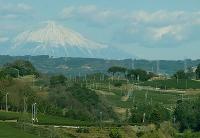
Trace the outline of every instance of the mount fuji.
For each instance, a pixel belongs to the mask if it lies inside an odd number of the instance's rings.
[[[21,55],[19,56],[28,55],[48,55],[54,57],[73,57],[94,58],[105,58],[118,59],[134,57],[131,55],[126,53],[121,50],[112,47],[105,44],[95,42],[86,38],[82,35],[80,33],[51,21],[46,23],[39,27],[38,28],[25,31],[19,34],[14,38],[12,42],[12,47],[6,52],[10,55]]]

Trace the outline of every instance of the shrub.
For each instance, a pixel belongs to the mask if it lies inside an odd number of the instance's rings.
[[[122,83],[121,82],[118,82],[114,83],[114,86],[117,87],[121,87],[122,85]]]
[[[79,128],[75,131],[78,133],[89,133],[89,129],[87,128]]]
[[[122,138],[122,136],[118,130],[119,129],[112,129],[109,134],[110,138]]]
[[[144,132],[138,132],[136,133],[137,137],[142,137],[144,134]]]

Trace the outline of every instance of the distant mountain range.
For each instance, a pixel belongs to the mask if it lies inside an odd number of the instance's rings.
[[[157,72],[164,74],[168,74],[171,75],[177,71],[177,70],[184,69],[185,66],[190,67],[197,66],[200,62],[200,60],[188,60],[190,59],[183,61],[179,60],[175,61],[163,60],[158,61],[138,60],[127,59],[121,60],[110,60],[106,59],[90,58],[77,58],[71,57],[65,58],[67,57],[53,58],[45,55],[37,56],[2,56],[4,55],[0,56],[0,66],[18,59],[28,60],[34,64],[34,65],[40,72],[50,74],[55,74],[76,75],[82,75],[94,73],[99,72],[107,72],[107,69],[112,66],[122,66],[128,68],[139,68],[144,69],[148,71]]]
[[[0,47],[0,54],[5,54],[17,56],[32,55],[34,56],[39,55],[47,55],[55,57],[72,57],[95,58],[103,58],[114,59],[131,58],[135,58],[135,56],[129,54],[115,47],[109,46],[105,44],[95,42],[85,37],[81,34],[69,28],[60,25],[54,22],[50,21],[43,24],[39,25],[39,27],[34,27],[31,29],[18,34],[14,39],[10,41],[6,41],[6,43],[2,43]]]

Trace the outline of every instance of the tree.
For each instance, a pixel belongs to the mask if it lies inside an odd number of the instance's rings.
[[[127,69],[126,68],[118,66],[112,66],[114,67],[110,67],[108,70],[109,73],[112,73],[113,77],[116,73],[123,73],[125,76]]]
[[[50,85],[53,86],[60,84],[63,85],[65,84],[65,80],[66,80],[65,76],[61,75],[57,75],[59,76],[52,76],[50,79]]]
[[[200,79],[200,63],[197,67],[196,72],[195,70],[196,75],[196,79]]]
[[[0,91],[0,107],[1,109],[3,105],[3,101],[4,95],[2,91]]]
[[[144,113],[146,114],[145,123],[151,123],[158,124],[164,121],[166,121],[170,119],[170,115],[168,110],[164,108],[161,104],[152,105],[148,104],[138,104],[140,105],[135,105],[135,109],[134,107],[131,111],[131,116],[130,121],[133,123],[142,123]]]
[[[7,78],[6,77],[6,75],[4,71],[0,70],[0,80]]]
[[[195,131],[199,131],[200,129],[200,119],[199,121],[200,115],[200,98],[196,99],[198,100],[190,101],[182,101],[178,102],[175,110],[174,114],[176,118],[177,123],[181,124],[180,125],[180,130],[183,131],[186,129],[191,129]]]
[[[188,79],[188,77],[186,73],[185,74],[184,70],[181,70],[177,71],[174,75],[174,77],[177,79]]]
[[[12,63],[9,63],[5,64],[3,69],[7,76],[8,75],[9,75],[13,77],[18,77],[18,75],[22,76],[31,75],[36,75],[34,76],[39,77],[39,74],[35,68],[32,64],[31,62],[23,60],[17,60]]]
[[[194,73],[192,67],[189,67],[186,73],[188,79],[195,79],[195,75],[196,77],[195,73],[195,71]]]
[[[128,71],[128,75],[127,75],[129,79],[133,78],[135,80],[139,79],[141,81],[146,81],[155,76],[153,73],[148,73],[144,70],[140,69],[135,69],[133,70],[134,69]]]
[[[5,75],[10,77],[17,78],[18,76],[18,71],[14,68],[10,67],[6,67],[6,69],[5,67],[3,71]]]

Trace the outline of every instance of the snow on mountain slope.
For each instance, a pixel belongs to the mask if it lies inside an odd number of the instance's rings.
[[[20,56],[27,55],[47,55],[55,57],[74,57],[95,58],[103,58],[116,59],[114,58],[120,59],[132,57],[131,55],[116,48],[95,42],[86,38],[82,35],[81,34],[70,29],[57,24],[58,23],[52,22],[47,22],[46,24],[35,29],[25,31],[16,36],[12,42],[13,43],[11,49],[7,53],[11,55],[22,55]]]
[[[16,37],[14,41],[16,45],[16,46],[22,44],[22,43],[35,42],[46,44],[47,45],[43,45],[48,47],[48,43],[49,44],[53,43],[55,47],[58,47],[58,45],[68,47],[70,46],[75,47],[73,46],[87,48],[91,49],[102,48],[106,46],[104,45],[102,45],[89,40],[85,38],[80,34],[72,30],[56,24],[55,22],[48,22],[47,26],[46,26],[35,31],[26,31],[20,34]]]
[[[77,50],[77,54],[82,51],[82,53],[92,55],[93,51],[108,47],[106,45],[100,44],[93,41],[89,40],[80,34],[70,29],[64,27],[55,23],[56,22],[48,22],[46,26],[42,28],[40,28],[36,30],[29,30],[22,33],[17,36],[14,40],[14,47],[11,48],[14,50],[21,49],[22,52],[26,49],[30,51],[27,53],[36,54],[48,54],[54,56],[59,56],[59,52],[60,52],[60,56],[68,55],[68,57],[70,53],[76,53]],[[80,55],[82,55],[81,52]],[[56,55],[54,54],[57,53]]]

